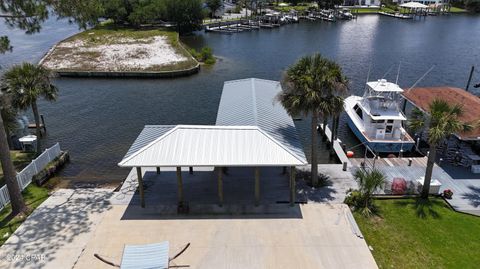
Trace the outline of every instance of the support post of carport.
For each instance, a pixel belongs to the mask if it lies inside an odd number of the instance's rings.
[[[144,192],[143,181],[141,167],[136,167],[137,172],[138,186],[140,194],[141,202],[141,207],[144,208],[145,208]]]
[[[290,205],[293,206],[294,206],[295,202],[296,191],[295,174],[295,166],[291,166],[290,169]]]
[[[177,191],[178,198],[178,202],[179,204],[183,204],[183,184],[181,171],[181,167],[176,167],[177,182],[178,192]]]
[[[255,167],[255,206],[257,206],[259,205],[260,197],[260,169],[259,167]]]
[[[219,206],[222,207],[223,205],[223,199],[224,201],[223,192],[223,180],[222,175],[223,177],[223,171],[222,167],[217,167],[218,173],[218,190]]]

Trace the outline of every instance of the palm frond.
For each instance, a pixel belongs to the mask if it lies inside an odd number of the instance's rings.
[[[4,85],[7,87],[12,96],[12,105],[16,108],[22,110],[28,109],[32,103],[36,102],[38,98],[42,97],[49,101],[55,101],[58,94],[58,90],[50,81],[51,72],[43,67],[29,63],[22,63],[24,64],[14,66],[4,73],[3,78]]]

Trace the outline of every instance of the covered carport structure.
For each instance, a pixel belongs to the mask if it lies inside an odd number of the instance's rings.
[[[158,174],[165,167],[176,167],[177,187],[177,197],[179,205],[183,205],[185,201],[183,186],[182,167],[188,167],[192,174],[194,167],[214,167],[217,171],[218,204],[222,206],[224,202],[223,181],[224,169],[230,167],[254,167],[254,189],[255,205],[259,206],[260,196],[261,167],[290,167],[289,179],[290,193],[289,201],[292,206],[295,201],[295,166],[306,166],[307,162],[292,119],[280,104],[275,101],[276,96],[281,90],[280,83],[274,81],[255,79],[247,79],[225,82],[225,83],[217,117],[217,125],[146,125],[118,166],[123,167],[136,168],[137,174],[141,204],[145,208],[145,198],[142,174],[142,168],[156,167]]]

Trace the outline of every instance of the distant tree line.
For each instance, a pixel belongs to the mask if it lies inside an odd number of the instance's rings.
[[[480,0],[463,0],[465,8],[466,9],[471,12],[480,13]]]
[[[177,30],[182,34],[191,32],[200,29],[203,18],[202,0],[81,0],[75,3],[65,0],[50,0],[53,4],[54,10],[61,16],[72,18],[83,27],[87,25],[97,23],[99,19],[110,19],[116,24],[124,24],[134,26],[145,24],[161,22],[171,22],[177,24]]]
[[[35,33],[40,31],[42,23],[51,15],[69,19],[72,23],[76,23],[82,28],[86,28],[90,26],[94,26],[102,20],[111,20],[116,24],[123,25],[138,26],[142,24],[153,23],[165,21],[174,23],[181,34],[188,33],[200,29],[203,18],[202,0],[77,0],[73,1],[69,0],[0,0],[0,17],[8,24],[13,27],[25,30],[26,33]],[[8,40],[5,36],[0,36],[0,52],[4,52],[12,49]]]

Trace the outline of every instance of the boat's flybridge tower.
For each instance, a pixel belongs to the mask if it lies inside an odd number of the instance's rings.
[[[404,91],[396,84],[383,79],[367,83],[367,88],[361,101],[359,104],[364,113],[363,118],[365,131],[368,136],[374,139],[384,140],[402,140],[405,135],[405,131],[402,127],[402,121],[406,120],[406,118],[399,108],[399,105],[402,98],[400,94]]]
[[[394,115],[401,114],[399,106],[400,101],[401,97],[400,95],[403,91],[398,85],[387,81],[384,79],[367,83],[367,89],[364,94],[363,99],[362,105],[365,109],[369,110],[372,116],[378,116],[388,114],[390,111]]]

